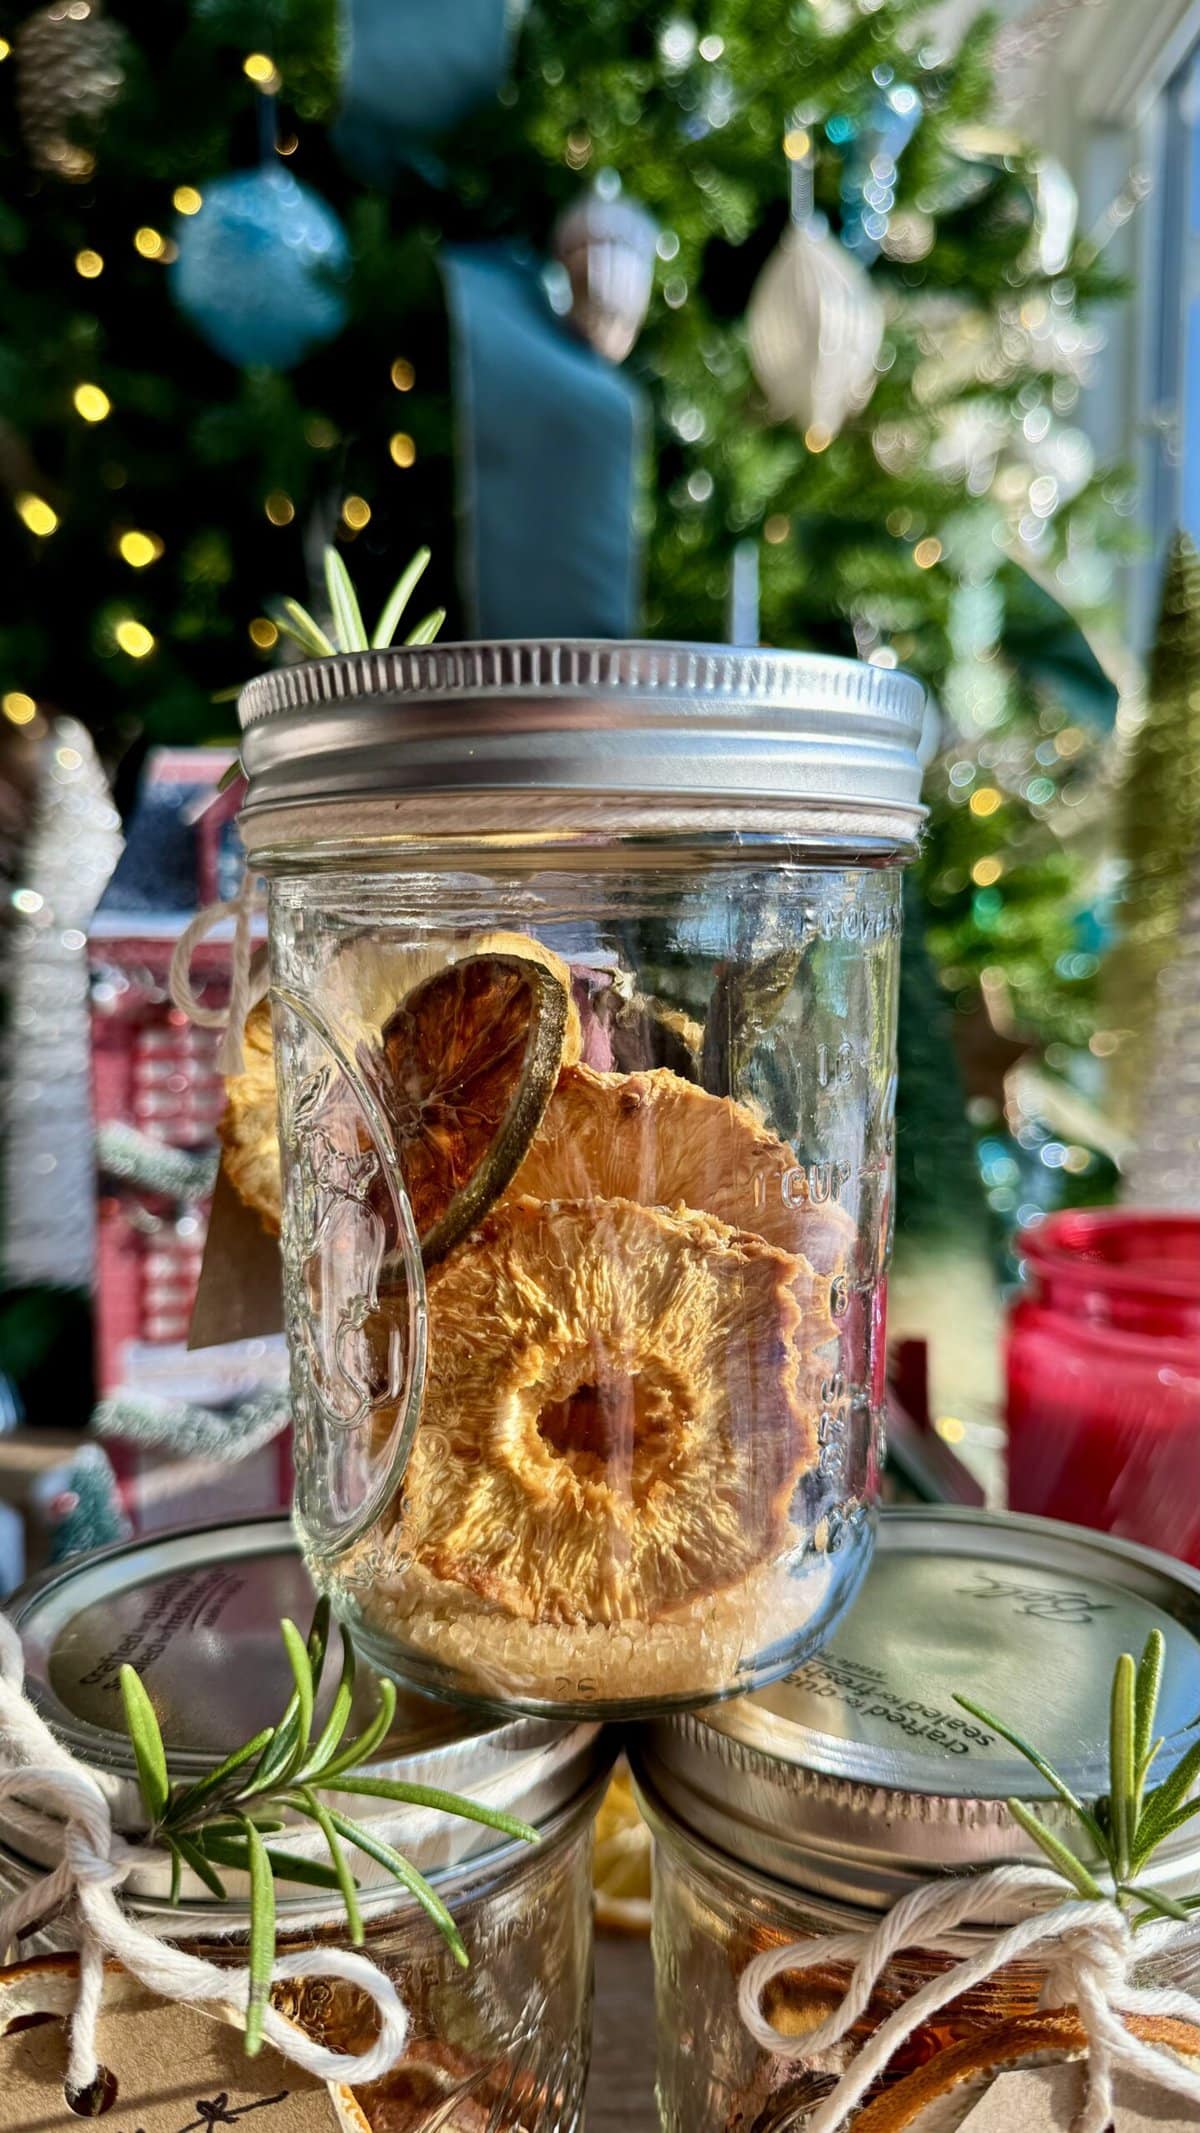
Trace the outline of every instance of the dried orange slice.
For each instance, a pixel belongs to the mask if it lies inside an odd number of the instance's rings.
[[[616,1768],[597,1815],[593,1859],[593,1882],[595,1917],[598,1928],[612,1932],[648,1934],[651,1926],[651,1833],[638,1808],[628,1767],[623,1759]]]
[[[671,1609],[734,1584],[785,1546],[795,1482],[816,1457],[814,1402],[806,1375],[808,1316],[823,1338],[823,1315],[812,1299],[817,1280],[803,1261],[701,1215],[640,1207],[626,1200],[546,1203],[521,1198],[494,1210],[438,1271],[429,1288],[429,1376],[389,1552],[396,1558],[474,1593],[512,1617],[558,1623],[653,1621]]]
[[[333,960],[323,980],[321,1006],[331,1029],[377,1084],[385,1113],[395,1114],[397,1156],[431,1262],[471,1225],[507,1184],[539,1122],[560,1068],[580,1057],[581,1033],[567,965],[529,935],[494,931],[401,948],[364,941],[349,944]],[[245,1025],[243,1073],[230,1078],[220,1129],[224,1166],[239,1195],[272,1234],[278,1234],[281,1216],[280,1160],[270,1008],[266,1000],[253,1009]]]
[[[627,1198],[643,1204],[694,1209],[802,1257],[823,1276],[841,1268],[855,1232],[849,1216],[834,1201],[818,1207],[807,1198],[805,1176],[791,1148],[771,1134],[743,1104],[710,1094],[665,1068],[630,1074],[610,1073],[575,1064],[563,1072],[541,1125],[514,1180],[513,1192],[544,1199]]]
[[[252,1009],[245,1023],[243,1042],[244,1071],[226,1081],[226,1105],[218,1126],[224,1168],[242,1201],[257,1213],[265,1229],[275,1236],[279,1234],[281,1214],[281,1180],[273,1041],[269,1001],[263,1000]]]
[[[493,945],[443,968],[410,991],[381,1030],[382,1095],[426,1264],[437,1261],[474,1226],[511,1180],[528,1149],[554,1089],[567,1051],[578,1044],[578,1021],[568,986],[545,960]]]

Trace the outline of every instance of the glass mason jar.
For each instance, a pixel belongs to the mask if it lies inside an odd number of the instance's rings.
[[[361,1890],[366,1952],[393,1980],[412,2020],[404,2059],[390,2075],[354,2091],[372,2133],[574,2133],[581,2127],[590,2044],[592,1984],[591,1856],[594,1815],[614,1752],[596,1724],[565,1726],[520,1716],[483,1729],[446,1703],[402,1692],[393,1730],[364,1773],[453,1790],[533,1822],[540,1835],[532,1847],[467,1820],[347,1794],[332,1801],[399,1850],[431,1880],[455,1918],[471,1960],[462,1970],[425,1911],[362,1853],[345,1848]],[[283,1614],[304,1625],[313,1595],[287,1521],[273,1519],[125,1544],[47,1572],[7,1604],[26,1651],[26,1690],[68,1749],[106,1775],[118,1828],[144,1828],[118,1690],[118,1666],[126,1659],[140,1671],[159,1715],[172,1777],[197,1778],[284,1708],[292,1684],[277,1626]],[[153,1930],[215,1962],[245,1962],[249,1915],[246,1876],[222,1869],[230,1901],[220,1904],[187,1872],[179,1906],[168,1905],[168,1863],[159,1855],[125,1882],[122,1901]],[[299,1979],[275,1986],[274,2002],[319,2041],[344,2053],[364,2050],[374,2034],[374,2014],[363,1994],[334,1978]],[[339,1899],[278,1880],[277,1923],[281,1950],[348,1941]],[[45,1823],[8,1798],[0,1804],[0,1887],[15,1888],[46,1865]],[[53,1918],[19,1946],[22,1956],[71,1947],[68,1922]],[[374,1687],[362,1674],[349,1731],[360,1731],[376,1705]],[[311,1827],[298,1824],[277,1841],[323,1856]],[[339,1672],[331,1662],[315,1725],[320,1726]]]
[[[821,1642],[855,1591],[869,1556],[883,1377],[883,1285],[889,1238],[899,863],[918,831],[920,688],[905,676],[840,660],[659,645],[507,643],[328,659],[260,676],[242,693],[248,865],[268,879],[273,1041],[262,1010],[249,1038],[276,1066],[283,1182],[280,1217],[296,1435],[298,1532],[310,1566],[372,1662],[440,1692],[545,1713],[626,1713],[714,1699],[775,1676]]]
[[[763,2050],[741,2020],[737,1996],[742,1973],[754,1957],[798,1941],[873,1928],[897,1900],[930,1879],[1039,1857],[1004,1806],[1016,1794],[1078,1847],[1081,1833],[1023,1759],[952,1701],[961,1691],[1032,1739],[1085,1801],[1107,1792],[1108,1695],[1113,1665],[1122,1649],[1139,1653],[1153,1626],[1167,1641],[1160,1720],[1166,1743],[1155,1772],[1165,1775],[1190,1745],[1200,1647],[1200,1577],[1148,1550],[1039,1519],[942,1508],[883,1512],[874,1560],[858,1602],[819,1658],[753,1697],[646,1727],[630,1749],[638,1792],[655,1837],[654,1913],[659,2105],[665,2133],[771,2133],[802,2124],[868,2035],[931,1977],[981,1949],[982,1928],[965,1928],[930,1947],[907,1947],[894,1958],[844,2044],[813,2066]],[[922,2067],[930,2096],[936,2054],[974,2038],[986,2063],[985,2031],[1037,2011],[1045,1973],[1031,1960],[1011,1965],[948,2004],[912,2034],[886,2071],[889,2088]],[[759,2005],[783,2039],[807,2035],[842,2002],[852,1965],[841,1961],[776,1976]],[[1164,1894],[1194,1894],[1200,1865],[1200,1838],[1191,1824],[1144,1871]],[[1155,1975],[1193,1991],[1200,1980],[1200,1947],[1192,1944]]]

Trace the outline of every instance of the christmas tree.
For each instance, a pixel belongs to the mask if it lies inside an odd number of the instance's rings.
[[[1114,1116],[1127,1125],[1138,1115],[1147,1073],[1158,1052],[1157,1025],[1159,981],[1174,953],[1200,837],[1200,554],[1182,530],[1175,535],[1166,564],[1157,630],[1149,667],[1143,719],[1131,741],[1121,798],[1121,842],[1126,874],[1119,908],[1120,936],[1106,972],[1106,1043],[1110,1048],[1110,1084]]]
[[[329,0],[282,0],[267,19],[246,0],[206,0],[173,10],[82,0],[6,21],[0,295],[10,333],[0,372],[0,559],[16,592],[0,630],[0,704],[18,724],[56,707],[88,721],[111,757],[136,740],[227,737],[233,714],[212,695],[282,655],[270,597],[287,590],[321,603],[315,565],[326,537],[344,547],[370,610],[418,539],[434,548],[428,595],[451,610],[445,634],[553,629],[715,639],[732,632],[906,664],[930,686],[933,819],[920,871],[941,982],[968,1008],[986,970],[1000,970],[1024,1026],[1069,1047],[1086,1035],[1096,957],[1077,938],[1093,886],[1069,829],[1115,696],[1079,625],[1099,610],[1121,497],[1071,420],[1100,335],[1090,312],[1114,291],[1095,236],[1078,237],[1066,177],[992,120],[991,30],[979,22],[951,52],[929,0],[710,0],[693,14],[639,0],[533,0],[523,13],[494,0],[490,35],[464,41],[451,8],[408,33],[408,11],[352,7],[350,45],[335,37]]]
[[[1174,954],[1160,975],[1156,1013],[1151,1034],[1152,1054],[1147,1086],[1139,1110],[1134,1148],[1126,1166],[1126,1200],[1135,1206],[1200,1214],[1200,844],[1195,855],[1191,889],[1181,912]]]

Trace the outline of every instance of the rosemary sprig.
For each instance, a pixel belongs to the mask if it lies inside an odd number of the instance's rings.
[[[442,1812],[478,1822],[514,1838],[536,1842],[537,1831],[513,1816],[439,1789],[360,1774],[384,1741],[395,1717],[396,1689],[388,1679],[379,1680],[377,1710],[359,1735],[346,1739],[356,1677],[353,1649],[343,1630],[340,1678],[329,1713],[315,1741],[312,1736],[331,1627],[329,1602],[319,1600],[307,1638],[286,1618],[279,1625],[295,1687],[276,1725],[265,1728],[197,1781],[171,1781],[158,1717],[141,1678],[129,1664],[120,1670],[121,1697],[146,1821],[145,1844],[167,1851],[171,1861],[170,1902],[178,1902],[185,1867],[219,1900],[228,1900],[220,1869],[240,1871],[248,1877],[250,1894],[249,1959],[251,1985],[246,2024],[246,2051],[253,2056],[260,2047],[276,1944],[276,1882],[287,1881],[328,1890],[341,1898],[351,1942],[360,1946],[365,1935],[357,1885],[347,1860],[346,1846],[382,1866],[424,1908],[463,1967],[469,1956],[443,1899],[408,1860],[375,1832],[321,1798],[321,1793],[352,1794]],[[267,1841],[287,1828],[289,1819],[308,1819],[321,1833],[329,1861],[298,1856]]]
[[[324,570],[332,621],[332,634],[326,632],[300,602],[289,596],[268,603],[268,613],[280,634],[287,637],[312,659],[343,653],[390,647],[415,589],[432,557],[428,547],[419,548],[405,567],[384,604],[373,632],[368,637],[357,594],[342,554],[332,547],[325,547]],[[445,620],[446,610],[442,606],[429,611],[410,630],[404,641],[407,646],[424,646],[435,641]],[[240,754],[223,774],[218,790],[223,790],[243,774]],[[238,696],[241,685],[219,692],[214,702]]]
[[[1147,1791],[1150,1772],[1164,1742],[1154,1729],[1166,1651],[1162,1632],[1152,1630],[1137,1664],[1129,1653],[1117,1659],[1111,1688],[1109,1738],[1109,1791],[1088,1808],[1038,1750],[996,1716],[962,1694],[954,1698],[961,1707],[1011,1745],[1039,1773],[1078,1821],[1112,1881],[1112,1900],[1129,1915],[1134,1928],[1157,1916],[1185,1920],[1200,1907],[1200,1894],[1180,1902],[1143,1885],[1137,1878],[1162,1844],[1200,1811],[1200,1797],[1189,1797],[1200,1776],[1200,1741],[1190,1748],[1166,1779]],[[1101,1900],[1107,1893],[1085,1862],[1023,1802],[1010,1797],[1006,1804],[1015,1821],[1037,1844],[1051,1866],[1082,1898]]]

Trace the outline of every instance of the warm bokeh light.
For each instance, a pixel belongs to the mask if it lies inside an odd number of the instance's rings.
[[[15,509],[29,531],[41,538],[53,534],[59,523],[58,515],[43,498],[28,492],[20,492],[15,499]]]
[[[355,531],[361,530],[369,523],[371,516],[371,507],[365,499],[358,495],[352,494],[345,499],[342,509],[342,518],[347,527]]]
[[[391,459],[398,467],[407,468],[412,466],[416,457],[415,445],[411,436],[404,432],[395,432],[389,440],[389,451]]]
[[[804,432],[804,443],[807,450],[815,454],[823,452],[832,441],[832,433],[822,425],[813,424]]]
[[[272,93],[280,87],[280,76],[272,59],[264,53],[254,52],[247,55],[243,62],[243,70],[247,77],[265,92]]]
[[[97,278],[103,271],[104,263],[102,255],[90,248],[83,248],[75,256],[74,264],[77,272],[85,279]]]
[[[791,527],[790,519],[784,514],[776,513],[768,517],[764,524],[763,533],[765,541],[772,545],[779,545],[787,540]]]
[[[198,189],[190,185],[181,185],[173,192],[173,205],[179,213],[185,216],[191,216],[197,213],[203,204],[203,197]]]
[[[8,691],[0,701],[0,705],[6,718],[15,725],[21,726],[30,723],[37,715],[37,706],[35,700],[23,691]]]
[[[116,642],[122,650],[135,659],[142,659],[154,649],[155,640],[149,629],[135,619],[126,619],[118,624],[115,632]]]
[[[790,161],[800,161],[807,157],[811,149],[811,137],[807,129],[802,127],[794,127],[785,134],[783,140],[783,149],[785,157]]]
[[[271,524],[282,527],[291,523],[295,516],[295,507],[291,498],[285,491],[277,490],[269,493],[265,500],[264,508],[266,516]]]
[[[268,617],[260,616],[251,621],[248,627],[248,632],[252,642],[259,650],[268,651],[278,642],[279,632],[276,626]]]
[[[398,356],[391,365],[390,374],[392,384],[397,391],[404,392],[411,390],[415,382],[415,370],[410,361]]]
[[[10,57],[11,47],[10,41],[5,38],[0,37],[0,62]]]
[[[97,423],[105,419],[111,411],[111,401],[106,393],[94,384],[84,382],[77,386],[73,395],[73,402],[76,410],[84,420],[90,423]]]
[[[143,568],[155,561],[163,553],[163,543],[158,537],[137,529],[132,529],[122,534],[118,544],[120,553],[125,562],[135,569]]]
[[[996,788],[983,787],[972,793],[969,802],[970,812],[979,817],[988,817],[995,813],[1002,804],[1002,794]]]
[[[913,550],[913,561],[921,570],[933,567],[941,558],[943,551],[941,542],[936,537],[928,536],[917,542]]]
[[[161,233],[150,226],[141,226],[136,230],[133,241],[136,249],[141,256],[148,259],[160,259],[166,248],[166,242]]]
[[[977,860],[971,870],[971,879],[978,887],[990,887],[1001,878],[1004,870],[1002,861],[994,856],[988,856]]]

